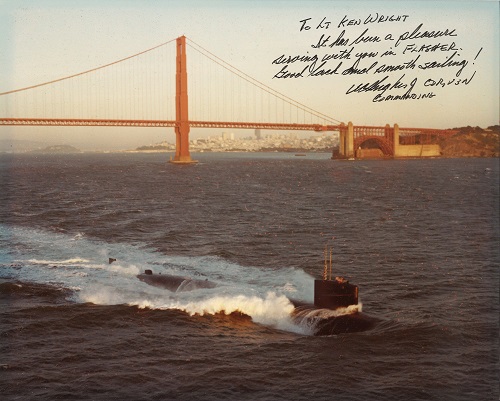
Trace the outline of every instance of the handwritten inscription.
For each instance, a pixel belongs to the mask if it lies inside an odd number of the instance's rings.
[[[462,49],[459,33],[454,26],[428,27],[420,21],[412,21],[411,15],[384,15],[376,12],[361,18],[345,15],[335,20],[325,17],[321,19],[305,18],[299,21],[298,30],[300,36],[306,39],[301,50],[294,54],[278,54],[271,63],[277,67],[273,79],[335,78],[350,77],[344,80],[346,84],[345,93],[349,95],[372,93],[372,102],[381,102],[399,100],[408,100],[431,99],[447,88],[460,85],[469,85],[477,73],[475,63],[482,49]]]

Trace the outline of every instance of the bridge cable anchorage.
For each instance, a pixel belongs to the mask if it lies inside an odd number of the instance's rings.
[[[27,90],[32,89],[43,86],[58,82],[72,78],[90,73],[122,62],[136,57],[166,45],[175,41],[176,39],[171,40],[161,44],[140,52],[113,62],[78,73],[42,83],[35,85],[30,86],[9,91],[0,93],[0,96],[6,95]]]
[[[324,120],[340,124],[340,121],[315,110],[303,104],[272,88],[252,77],[230,64],[226,62],[211,52],[195,42],[191,39],[186,37],[192,49],[196,51],[211,60],[225,69],[237,75],[241,78],[255,86],[256,86],[274,96],[306,112]],[[208,53],[206,55],[202,52]]]

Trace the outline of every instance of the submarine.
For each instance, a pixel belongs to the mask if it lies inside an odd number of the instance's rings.
[[[314,336],[334,335],[366,331],[372,329],[375,325],[377,320],[359,311],[359,288],[341,276],[332,277],[331,250],[329,267],[327,263],[325,249],[325,260],[322,279],[314,279],[314,304],[296,300],[290,300],[294,306],[291,317],[295,324],[309,328]],[[201,280],[180,276],[159,274],[155,274],[148,268],[141,274],[137,275],[138,279],[150,285],[176,292],[191,291],[204,288],[216,288],[217,284],[208,280]]]
[[[171,275],[153,274],[152,270],[147,269],[141,274],[137,275],[138,279],[150,285],[166,289],[173,292],[191,291],[203,288],[215,288],[218,284],[207,280],[201,280],[180,276]]]

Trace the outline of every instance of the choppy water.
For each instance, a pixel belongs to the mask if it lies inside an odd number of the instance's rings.
[[[0,387],[2,399],[15,400],[401,400],[491,400],[499,398],[499,159],[453,159],[345,162],[330,160],[328,154],[313,154],[300,158],[287,154],[200,154],[198,166],[168,165],[165,154],[111,154],[103,155],[0,155],[0,324]],[[377,320],[376,326],[366,332],[314,337],[314,327],[291,320],[292,298],[312,303],[314,278],[321,277],[323,247],[333,245],[334,270],[359,286],[363,312]],[[218,287],[175,294],[140,282],[135,275],[147,268],[160,272],[216,281]],[[109,256],[118,260],[108,265]]]

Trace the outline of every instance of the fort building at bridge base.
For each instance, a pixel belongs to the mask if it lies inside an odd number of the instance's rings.
[[[339,147],[338,152],[334,152],[332,159],[386,159],[409,158],[441,157],[442,153],[440,145],[435,143],[436,139],[443,136],[447,137],[455,134],[456,132],[452,130],[446,130],[414,128],[400,128],[396,123],[392,128],[388,123],[385,127],[365,126],[355,126],[350,122],[346,125],[341,123],[339,131]]]
[[[398,151],[395,155],[385,155],[381,149],[377,148],[360,148],[355,151],[355,159],[378,159],[393,158],[395,159],[400,158],[441,157],[441,147],[437,144],[420,144],[418,145],[400,145]],[[338,156],[332,158],[336,159],[339,158]]]

